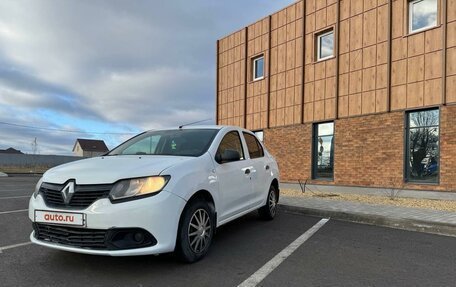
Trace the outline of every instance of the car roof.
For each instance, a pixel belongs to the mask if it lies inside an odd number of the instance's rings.
[[[245,129],[237,126],[221,125],[191,125],[187,126],[183,126],[181,129],[185,130],[202,129],[213,129],[220,130],[226,128],[239,129],[247,131],[249,131]],[[162,128],[150,130],[149,131],[169,130],[176,130],[180,128],[178,127],[169,127],[165,128]]]

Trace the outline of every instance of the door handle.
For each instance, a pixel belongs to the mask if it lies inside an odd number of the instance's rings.
[[[251,170],[250,172],[250,169],[246,169],[245,172],[246,175],[250,174]]]
[[[270,168],[269,165],[266,165],[265,168],[267,170],[271,169]]]

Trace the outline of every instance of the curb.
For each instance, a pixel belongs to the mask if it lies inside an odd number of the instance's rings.
[[[332,211],[310,208],[279,204],[279,208],[285,212],[322,217],[331,217],[329,218],[340,220],[379,226],[405,230],[410,231],[414,231],[440,235],[456,237],[456,225],[436,222],[415,220],[413,219],[401,218],[397,218],[358,213],[350,213],[339,211]]]

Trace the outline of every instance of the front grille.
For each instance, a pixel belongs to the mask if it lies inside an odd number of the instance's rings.
[[[105,185],[75,185],[75,190],[73,195],[69,203],[65,204],[63,196],[61,192],[65,187],[67,183],[63,184],[57,184],[43,183],[40,188],[40,191],[43,196],[45,201],[48,206],[59,207],[72,207],[81,209],[85,208],[89,206],[94,202],[99,199],[108,197],[112,186],[111,184]]]
[[[106,230],[94,229],[90,229],[78,227],[56,225],[37,223],[33,223],[34,235],[37,240],[43,241],[49,243],[54,243],[72,247],[96,250],[121,250],[147,247],[156,245],[157,241],[155,237],[146,230],[139,228],[113,228]]]
[[[56,243],[69,246],[81,248],[94,249],[100,249],[98,250],[108,249],[105,241],[107,230],[87,229],[83,228],[60,226],[51,225],[36,223],[34,223],[33,226],[35,233],[35,237],[39,240],[52,243]]]

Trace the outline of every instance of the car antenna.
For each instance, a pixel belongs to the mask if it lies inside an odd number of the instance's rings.
[[[203,122],[208,121],[213,119],[211,118],[207,119],[198,121],[185,124],[179,126],[179,129],[181,129],[185,126],[187,126]]]

